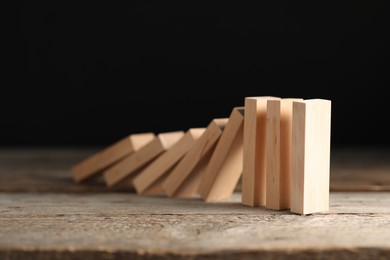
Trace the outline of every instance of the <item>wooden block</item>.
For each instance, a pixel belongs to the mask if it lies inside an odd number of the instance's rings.
[[[154,139],[155,135],[152,133],[141,133],[139,134],[132,134],[112,145],[80,162],[71,169],[74,180],[79,183],[98,174],[120,160],[129,155],[137,151],[149,142]]]
[[[155,161],[158,156],[157,157],[151,160],[144,165],[133,172],[133,173],[122,180],[118,182],[112,186],[113,188],[123,190],[127,190],[136,191],[134,186],[133,184],[133,180],[149,165]]]
[[[300,101],[303,99],[290,99],[272,100],[267,100],[267,123],[266,154],[266,207],[275,210],[290,209],[291,163],[292,122],[292,107],[293,101]]]
[[[196,195],[202,174],[214,148],[228,120],[227,118],[212,120],[202,135],[178,164],[165,181],[163,185],[164,190],[168,196],[173,197],[173,196],[180,197],[191,197]]]
[[[217,144],[200,183],[198,192],[204,201],[217,201],[223,199],[229,198],[233,192],[242,173],[243,147],[243,133],[244,111],[244,107],[237,107],[232,110],[229,120]]]
[[[267,101],[280,99],[281,98],[264,96],[265,97],[249,97],[245,98],[244,134],[243,149],[243,163],[242,186],[242,204],[249,206],[265,206],[266,202],[265,158],[266,136],[266,117]]]
[[[196,166],[191,173],[184,181],[179,187],[174,196],[178,198],[187,198],[198,197],[198,191],[202,176],[203,176],[212,154],[215,147],[215,144],[203,157],[197,164]]]
[[[157,196],[165,196],[165,194],[163,188],[163,184],[167,177],[170,173],[172,170],[171,168],[165,175],[158,179],[145,189],[142,193],[142,195]]]
[[[291,211],[298,214],[309,214],[329,210],[330,152],[331,116],[331,101],[322,99],[312,99],[299,102],[293,102],[292,141],[292,166],[291,207]]]
[[[133,181],[134,186],[138,194],[154,195],[158,195],[163,192],[162,187],[163,180],[165,180],[168,175],[167,175],[170,171],[188,151],[204,132],[206,128],[193,128],[188,130],[186,134],[176,143],[168,150],[160,156],[137,176]]]
[[[135,172],[150,162],[154,159],[159,155],[171,147],[184,135],[184,131],[175,131],[177,132],[161,133],[157,136],[150,142],[135,153],[132,154],[119,162],[105,171],[103,172],[106,184],[111,187],[128,178]]]

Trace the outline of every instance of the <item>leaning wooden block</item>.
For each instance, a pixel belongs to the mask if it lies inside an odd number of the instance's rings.
[[[266,154],[266,207],[275,210],[290,209],[291,166],[291,153],[292,131],[292,109],[293,101],[301,101],[302,99],[287,98],[279,100],[267,100],[267,123]]]
[[[76,165],[71,169],[74,180],[79,183],[100,173],[104,170],[111,166],[125,157],[137,151],[142,147],[152,140],[156,136],[152,133],[142,133],[138,134],[132,134],[112,145],[101,151],[82,161]]]
[[[220,138],[209,162],[206,169],[199,186],[198,192],[205,201],[216,201],[230,197],[233,192],[242,173],[243,147],[243,133],[244,111],[244,107],[238,107],[233,109],[229,118],[229,120]]]
[[[162,195],[163,191],[162,184],[167,177],[170,172],[188,151],[204,132],[206,128],[193,128],[188,130],[186,134],[176,143],[168,150],[165,152],[149,165],[133,180],[133,184],[138,194],[153,195]]]
[[[208,126],[202,135],[191,148],[188,152],[173,170],[163,184],[164,190],[169,197],[191,197],[196,195],[201,178],[213,150],[228,120],[226,117],[222,119],[214,119]]]
[[[266,117],[267,101],[280,99],[281,98],[264,96],[265,97],[249,97],[245,98],[244,134],[243,149],[243,164],[242,187],[242,204],[249,206],[265,206],[266,202],[265,154],[266,143]]]
[[[211,157],[213,151],[215,147],[215,144],[209,151],[208,153],[204,155],[202,159],[198,162],[196,166],[191,173],[184,181],[179,187],[177,191],[175,193],[174,197],[181,198],[187,198],[198,197],[198,193],[197,193],[201,180],[201,179],[204,174],[209,161]]]
[[[292,140],[292,162],[291,211],[300,214],[309,214],[329,210],[330,152],[331,116],[331,101],[320,99],[312,99],[293,103]]]
[[[122,160],[118,163],[106,170],[103,174],[107,185],[111,187],[130,177],[134,173],[141,168],[154,159],[159,155],[171,147],[184,135],[184,131],[176,131],[178,132],[161,133],[150,142],[135,153],[134,153]]]
[[[133,186],[133,181],[149,164],[153,163],[153,162],[158,156],[153,159],[149,161],[141,167],[134,171],[128,176],[122,180],[114,184],[112,187],[114,187],[119,190],[136,191],[134,185]]]

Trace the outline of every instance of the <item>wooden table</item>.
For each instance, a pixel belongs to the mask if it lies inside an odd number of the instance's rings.
[[[99,149],[4,149],[0,151],[0,259],[260,259],[285,259],[390,259],[390,150],[363,150],[341,149],[332,151],[330,211],[306,216],[295,215],[288,212],[246,207],[240,204],[240,193],[236,192],[231,199],[216,203],[205,203],[197,199],[188,200],[138,196],[131,191],[107,189],[99,179],[82,185],[75,185],[70,178],[70,166]]]

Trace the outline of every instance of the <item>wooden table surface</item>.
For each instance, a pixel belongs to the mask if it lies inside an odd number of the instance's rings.
[[[330,211],[301,217],[289,212],[246,207],[240,204],[240,193],[236,192],[231,199],[216,203],[205,203],[198,199],[174,199],[138,196],[132,191],[109,189],[99,180],[76,186],[71,179],[70,166],[99,149],[68,149],[0,149],[0,259],[257,259],[261,256],[265,259],[390,259],[390,150],[380,149],[340,149],[332,151]]]

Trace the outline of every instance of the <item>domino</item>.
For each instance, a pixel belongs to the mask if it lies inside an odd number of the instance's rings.
[[[245,98],[244,132],[243,143],[243,163],[242,186],[242,193],[241,204],[249,206],[266,206],[266,180],[265,169],[266,145],[267,101],[270,100],[278,100],[281,98],[265,96],[263,97],[249,97]]]
[[[198,192],[202,198],[204,200],[208,202],[222,200],[230,197],[233,192],[242,173],[243,147],[243,133],[244,111],[244,107],[237,107],[232,110],[229,120],[220,138],[209,162],[199,186]]]
[[[322,99],[311,99],[298,102],[293,102],[292,137],[292,147],[291,198],[291,212],[299,214],[310,214],[329,210],[329,190],[330,168],[330,145],[331,123],[331,101]]]
[[[170,197],[191,197],[196,196],[201,177],[205,169],[217,142],[228,120],[226,117],[221,119],[215,119],[211,121],[202,135],[191,148],[188,152],[173,170],[163,184],[163,188],[166,194]]]
[[[152,133],[141,133],[139,134],[132,134],[99,152],[89,157],[72,167],[71,171],[73,178],[75,182],[80,183],[99,174],[100,173],[125,157],[135,152],[136,152],[153,139],[156,136]]]
[[[301,101],[302,99],[285,98],[280,100],[267,100],[267,123],[266,154],[266,207],[270,209],[279,210],[290,209],[291,166],[291,159],[292,127],[292,109],[293,101]]]
[[[138,170],[146,165],[162,153],[167,150],[171,147],[184,135],[184,131],[175,131],[177,132],[160,133],[151,141],[136,152],[128,156],[113,166],[103,172],[104,178],[107,186],[111,187],[115,185],[128,178]]]
[[[149,195],[163,195],[163,189],[162,185],[165,180],[168,176],[171,171],[199,138],[204,132],[206,128],[193,128],[188,130],[186,134],[169,149],[160,156],[135,177],[133,181],[133,184],[138,194]]]

